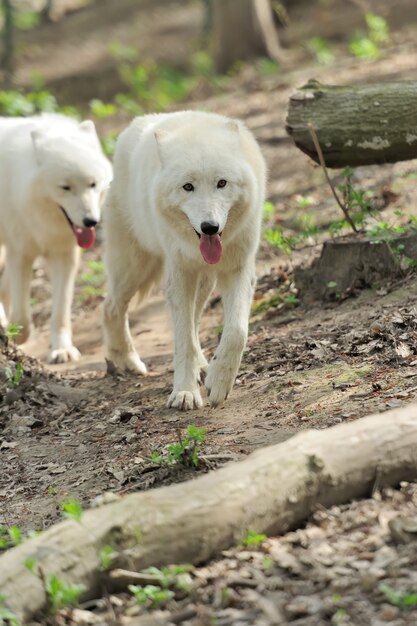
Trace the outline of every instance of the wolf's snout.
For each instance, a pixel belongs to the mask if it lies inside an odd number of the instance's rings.
[[[210,221],[205,221],[201,223],[200,227],[203,234],[211,236],[216,234],[219,230],[219,224],[218,222]]]
[[[89,218],[84,218],[83,221],[83,225],[88,228],[90,228],[96,226],[98,222],[97,221],[97,220]]]

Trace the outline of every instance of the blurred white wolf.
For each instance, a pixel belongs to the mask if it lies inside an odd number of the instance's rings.
[[[52,311],[49,361],[62,362],[79,357],[79,352],[72,344],[71,321],[71,308],[74,281],[79,257],[79,247],[87,248],[93,245],[95,238],[94,227],[100,219],[100,208],[112,177],[112,166],[102,152],[94,125],[91,121],[78,122],[62,115],[46,114],[27,118],[0,118],[0,259],[6,250],[5,267],[0,283],[0,323],[5,325],[10,312],[10,321],[23,327],[16,341],[23,342],[28,338],[30,330],[29,296],[33,262],[37,256],[44,256],[49,263],[52,283]]]
[[[104,304],[104,326],[108,357],[117,367],[145,374],[146,368],[132,344],[127,317],[128,302],[137,291],[142,298],[163,272],[172,317],[174,336],[174,386],[167,405],[184,410],[203,406],[199,385],[205,380],[210,402],[214,407],[225,400],[233,385],[247,338],[249,316],[255,280],[255,255],[259,244],[266,175],[264,161],[254,137],[242,122],[211,113],[185,111],[136,118],[117,140],[114,162],[114,178],[106,202],[104,225],[106,271],[108,276],[108,295]],[[224,306],[224,326],[221,341],[209,366],[202,352],[198,337],[198,327],[202,310],[217,280]]]

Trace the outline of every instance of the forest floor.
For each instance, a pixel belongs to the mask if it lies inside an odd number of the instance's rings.
[[[235,387],[224,406],[212,410],[209,406],[185,413],[164,407],[172,385],[172,338],[163,292],[156,290],[141,310],[131,309],[131,334],[150,373],[148,378],[106,373],[100,319],[104,288],[100,245],[83,255],[73,309],[74,339],[83,356],[78,363],[46,366],[50,288],[46,270],[40,262],[34,271],[33,294],[34,332],[21,353],[10,341],[0,369],[21,362],[25,373],[13,391],[0,379],[0,526],[16,525],[24,531],[45,529],[62,517],[61,502],[75,497],[86,509],[103,492],[129,493],[185,480],[247,455],[257,448],[283,441],[303,429],[320,429],[410,403],[417,398],[417,277],[413,271],[334,301],[306,303],[294,285],[294,268],[308,265],[320,252],[322,241],[329,238],[328,226],[340,216],[322,171],[295,148],[284,130],[289,94],[311,78],[341,84],[415,78],[416,40],[412,25],[392,34],[392,44],[377,61],[363,61],[340,53],[330,68],[310,62],[275,75],[261,75],[252,68],[245,68],[224,93],[203,101],[207,109],[243,118],[258,138],[269,165],[269,199],[275,210],[265,227],[279,225],[296,235],[306,226],[306,211],[323,230],[289,255],[262,242],[258,263],[258,284],[248,343]],[[87,612],[62,612],[56,623],[124,624],[133,626],[293,624],[299,626],[417,624],[417,544],[393,534],[393,518],[417,518],[417,486],[403,483],[399,490],[377,490],[366,500],[324,510],[319,509],[302,529],[261,542],[258,546],[232,548],[214,561],[191,570],[188,592],[180,591],[162,607],[150,610],[137,605],[129,594],[107,595],[84,607]],[[390,197],[381,205],[380,221],[393,225],[417,211],[416,162],[357,169],[353,183],[378,199]],[[198,468],[161,465],[151,461],[151,454],[179,440],[191,424],[207,429]],[[221,304],[214,294],[201,325],[202,344],[208,356],[214,353],[222,323]],[[342,181],[341,172],[331,173],[336,185]]]

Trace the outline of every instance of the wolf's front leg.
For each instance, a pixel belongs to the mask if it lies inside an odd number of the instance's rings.
[[[71,250],[66,251],[66,254],[55,254],[48,258],[50,268],[52,287],[52,309],[50,343],[50,351],[48,357],[49,363],[63,363],[72,360],[78,360],[80,357],[80,353],[77,348],[73,346],[72,340],[71,319],[71,308],[72,304],[75,278],[79,260],[79,248],[74,246]]]
[[[221,341],[210,363],[205,383],[208,392],[211,405],[216,406],[225,401],[233,385],[240,363],[242,354],[247,340],[249,316],[255,282],[255,273],[253,265],[249,265],[238,272],[219,276],[219,285],[221,290],[224,310],[224,326]]]
[[[177,408],[181,410],[189,410],[203,405],[199,387],[201,359],[201,350],[199,346],[195,330],[195,318],[198,277],[197,273],[180,266],[172,269],[167,277],[166,284],[167,297],[169,302],[173,326],[174,342],[174,386],[168,400],[168,407]]]
[[[11,315],[10,322],[20,327],[20,331],[16,338],[17,343],[24,343],[29,337],[31,324],[30,315],[30,303],[29,299],[30,293],[30,283],[32,272],[33,257],[25,256],[15,250],[9,248],[5,270],[5,275],[1,278],[4,280],[5,288],[9,287],[11,310]]]

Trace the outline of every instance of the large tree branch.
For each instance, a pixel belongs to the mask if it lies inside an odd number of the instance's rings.
[[[417,81],[409,81],[351,86],[337,86],[323,85],[315,81],[310,81],[307,85],[297,90],[290,98],[286,127],[287,132],[293,139],[297,147],[317,162],[320,162],[309,129],[310,124],[317,134],[327,167],[338,167],[385,163],[412,159],[417,157],[417,108],[415,104],[417,97]]]
[[[403,480],[411,480],[417,476],[417,403],[404,408],[372,416],[324,430],[312,430],[298,434],[288,441],[256,452],[246,459],[186,483],[126,496],[113,503],[85,512],[80,523],[65,520],[38,536],[7,552],[0,559],[0,589],[10,609],[27,618],[44,607],[46,599],[41,581],[24,567],[24,559],[35,559],[46,575],[53,574],[68,582],[86,584],[88,596],[98,592],[100,579],[99,552],[104,545],[109,545],[120,554],[116,566],[140,569],[150,565],[185,562],[197,563],[206,561],[228,547],[240,541],[250,529],[269,534],[283,533],[305,520],[318,504],[327,506],[370,494],[374,486],[394,485]]]

